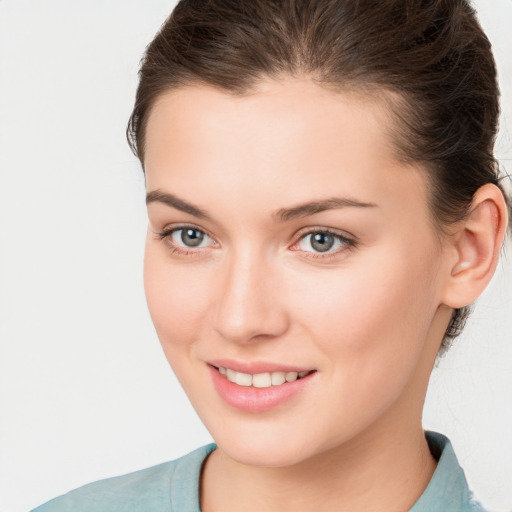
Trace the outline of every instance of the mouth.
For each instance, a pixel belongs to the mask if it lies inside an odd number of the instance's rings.
[[[254,374],[239,372],[233,369],[220,366],[219,367],[213,366],[221,375],[225,376],[227,380],[239,386],[259,388],[268,388],[276,386],[280,386],[287,383],[295,382],[295,381],[306,377],[316,370],[296,371],[278,371],[258,373]]]
[[[236,409],[252,413],[261,413],[278,407],[295,397],[303,396],[306,391],[317,379],[317,370],[306,370],[302,368],[281,368],[277,365],[256,364],[248,365],[234,363],[230,365],[228,361],[208,364],[214,387],[225,403]],[[229,366],[238,366],[236,370]]]

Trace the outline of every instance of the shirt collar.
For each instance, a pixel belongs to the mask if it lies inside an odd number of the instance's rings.
[[[408,512],[420,512],[445,511],[455,512],[484,511],[480,504],[474,499],[469,489],[463,470],[460,466],[450,441],[444,435],[434,432],[427,431],[425,434],[431,453],[438,462],[437,467],[427,487],[416,503]],[[200,512],[199,503],[199,484],[202,465],[210,453],[215,450],[216,445],[212,443],[193,452],[186,457],[178,460],[176,470],[174,474],[171,496],[172,510]]]
[[[435,510],[443,510],[453,512],[461,512],[473,510],[472,506],[477,504],[470,492],[464,472],[459,464],[451,443],[448,438],[441,434],[427,431],[426,437],[431,453],[438,461],[437,467],[427,487],[416,503],[409,512],[431,512]]]

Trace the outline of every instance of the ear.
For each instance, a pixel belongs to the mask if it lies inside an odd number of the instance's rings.
[[[470,305],[477,299],[486,287],[494,274],[498,262],[508,223],[508,214],[506,202],[500,189],[492,184],[485,184],[475,194],[468,215],[458,225],[449,243],[450,247],[447,277],[443,303],[448,306],[455,309]]]

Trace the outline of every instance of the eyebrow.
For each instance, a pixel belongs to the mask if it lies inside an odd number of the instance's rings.
[[[313,215],[324,211],[349,207],[364,208],[373,208],[378,206],[374,203],[368,203],[348,198],[343,198],[333,197],[328,199],[304,203],[290,208],[284,208],[277,211],[274,216],[277,221],[283,222],[302,217]]]
[[[172,194],[163,192],[159,190],[155,190],[147,193],[146,198],[146,205],[155,202],[159,202],[188,214],[190,214],[200,219],[211,220],[211,217],[202,209],[190,203],[179,198]]]
[[[273,217],[276,222],[284,222],[299,218],[316,214],[328,210],[345,208],[349,207],[364,208],[373,208],[378,206],[376,204],[363,202],[354,199],[346,198],[333,197],[328,199],[308,202],[287,208],[283,208],[274,213]],[[211,220],[211,216],[204,210],[172,194],[158,190],[147,192],[146,199],[146,205],[155,202],[159,202],[201,219]]]

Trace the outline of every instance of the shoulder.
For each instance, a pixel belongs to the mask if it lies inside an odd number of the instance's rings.
[[[169,489],[176,467],[177,460],[132,473],[91,483],[52,500],[38,508],[33,512],[50,512],[102,510],[111,512],[125,510],[142,510],[149,504],[158,503]],[[163,511],[169,508],[162,508]]]
[[[31,512],[87,512],[91,511],[112,512],[128,511],[133,512],[173,512],[177,510],[185,510],[183,506],[192,512],[198,499],[199,476],[203,462],[206,458],[215,448],[215,444],[210,444],[194,451],[178,459],[128,474],[99,481],[83,486],[60,497],[54,499]]]

